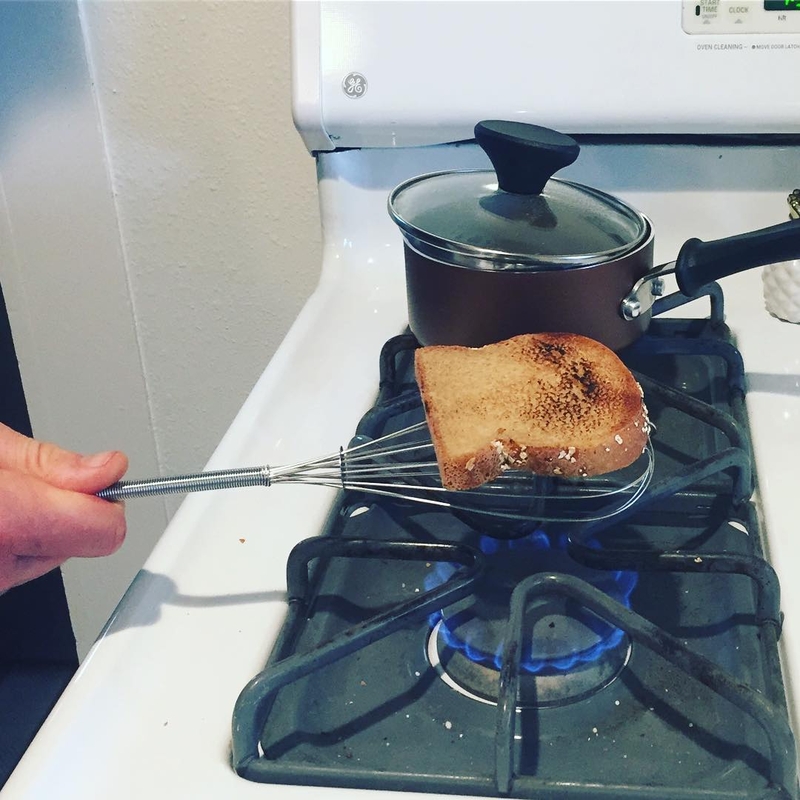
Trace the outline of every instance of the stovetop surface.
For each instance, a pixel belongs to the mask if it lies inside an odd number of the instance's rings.
[[[436,621],[481,609],[502,631],[514,582],[544,570],[573,572],[602,588],[610,573],[630,582],[622,602],[685,647],[724,671],[732,681],[764,695],[786,715],[776,645],[779,611],[769,603],[771,573],[762,585],[752,574],[766,570],[758,521],[736,468],[721,466],[693,481],[692,465],[725,451],[731,444],[718,419],[725,416],[749,462],[740,365],[724,324],[660,319],[651,334],[624,357],[643,384],[654,431],[656,469],[649,493],[626,515],[585,526],[543,522],[487,532],[471,518],[351,492],[344,493],[324,535],[336,539],[379,542],[456,543],[483,551],[487,566],[472,595],[438,614],[427,614],[358,650],[282,685],[259,738],[265,756],[241,773],[255,780],[496,795],[497,686],[467,665],[450,676],[450,664],[476,658],[491,662],[492,647],[454,644],[430,631]],[[553,664],[522,659],[522,683],[514,737],[514,796],[555,796],[570,786],[570,796],[641,796],[657,787],[660,797],[761,797],[773,779],[771,740],[750,712],[627,635],[610,648],[611,662],[595,676],[553,689]],[[273,659],[313,660],[314,650],[446,581],[452,573],[437,563],[384,558],[379,551],[370,559],[327,558],[316,563],[302,612],[291,616]],[[379,401],[358,426],[359,435],[378,437],[402,423],[384,411],[399,397],[413,395],[413,336],[390,340],[383,351]],[[562,616],[544,609],[531,625],[564,625]],[[665,384],[690,398],[688,407],[676,407]],[[582,562],[586,552],[599,553],[601,568]],[[607,638],[614,627],[599,625],[597,641]],[[534,543],[545,536],[548,554]],[[555,560],[549,551],[564,548]]]
[[[426,621],[404,629],[284,689],[262,740],[269,758],[341,766],[344,785],[363,785],[358,773],[370,776],[380,785],[414,786],[421,776],[441,776],[446,786],[449,777],[472,775],[475,788],[491,790],[496,708],[460,694],[443,681],[426,656],[430,627]],[[554,708],[520,710],[519,770],[545,781],[561,782],[573,775],[588,783],[683,786],[687,783],[710,790],[737,792],[745,785],[761,791],[769,761],[759,726],[713,692],[641,647],[633,647],[629,663],[619,678],[590,697]],[[752,585],[746,576],[650,574],[642,575],[633,595],[633,608],[753,688],[765,689]],[[352,563],[319,583],[310,619],[297,646],[300,653],[424,589],[432,566]],[[747,552],[746,535],[724,522],[714,529],[687,525],[679,535],[695,552]],[[342,534],[357,537],[375,525],[391,539],[406,539],[409,520],[399,522],[378,506],[349,523]],[[668,530],[638,526],[628,529],[631,537],[658,539]],[[409,521],[417,533],[431,522],[420,515]],[[444,533],[463,539],[464,530]]]

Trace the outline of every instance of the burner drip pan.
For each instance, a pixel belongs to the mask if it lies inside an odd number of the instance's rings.
[[[615,646],[605,650],[594,661],[577,663],[567,670],[543,669],[535,673],[526,672],[520,675],[517,708],[542,708],[560,706],[586,699],[607,686],[618,677],[628,662],[631,654],[630,640],[623,634]],[[494,667],[472,660],[464,652],[449,646],[441,620],[431,631],[427,648],[428,659],[443,681],[454,690],[467,697],[482,703],[496,704],[499,693],[500,671]]]

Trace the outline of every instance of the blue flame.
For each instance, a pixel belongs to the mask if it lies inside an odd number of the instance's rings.
[[[517,566],[521,574],[549,571],[572,572],[629,608],[631,595],[637,584],[638,576],[636,572],[620,570],[614,571],[593,570],[573,562],[567,553],[567,534],[552,536],[542,530],[536,530],[527,536],[519,539],[501,540],[486,536],[481,537],[479,544],[481,551],[488,556],[489,572],[493,561],[501,560],[501,569],[507,570],[511,564]],[[581,624],[597,637],[597,641],[590,646],[562,656],[524,658],[521,665],[524,671],[532,674],[568,672],[578,665],[595,661],[606,651],[622,643],[624,633],[589,612],[578,610]],[[440,634],[448,647],[462,653],[472,661],[499,670],[501,666],[502,640],[498,643],[495,652],[490,652],[459,635],[458,628],[475,618],[469,609],[446,616],[441,610],[436,612],[428,618],[432,628],[441,621]],[[438,562],[425,579],[426,589],[432,589],[449,579],[455,571],[456,565]],[[588,545],[599,550],[601,546],[596,540],[589,540]],[[511,585],[507,593],[510,600]],[[496,591],[494,584],[489,589]]]

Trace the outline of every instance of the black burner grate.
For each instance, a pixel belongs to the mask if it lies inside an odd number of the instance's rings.
[[[655,431],[656,473],[644,498],[621,515],[589,524],[554,527],[547,534],[561,538],[582,575],[627,570],[639,573],[629,608],[573,574],[541,571],[535,559],[517,566],[523,575],[499,624],[504,630],[494,697],[460,690],[445,673],[430,626],[440,610],[468,606],[497,575],[491,554],[480,551],[485,532],[452,513],[345,492],[322,536],[297,545],[288,564],[289,612],[268,666],[243,690],[234,712],[233,753],[236,772],[252,781],[477,795],[549,798],[725,798],[798,797],[795,746],[789,725],[777,647],[781,621],[777,577],[764,557],[759,521],[750,499],[753,482],[744,400],[744,369],[722,318],[722,295],[712,286],[712,313],[708,320],[659,319],[623,357],[642,383]],[[557,596],[621,631],[625,646],[619,668],[593,690],[551,704],[535,702],[544,686],[522,668],[527,616],[539,602]],[[407,334],[388,341],[382,352],[378,400],[359,425],[357,435],[379,437],[419,400],[412,369],[415,340]],[[517,529],[499,533],[507,543],[535,533]],[[451,565],[442,579],[430,580],[441,564]],[[668,297],[657,311],[676,305]]]

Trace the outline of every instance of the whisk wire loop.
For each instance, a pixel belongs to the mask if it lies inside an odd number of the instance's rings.
[[[527,471],[509,470],[494,480],[474,489],[454,491],[443,488],[427,424],[423,421],[388,433],[377,439],[356,437],[349,447],[340,447],[337,452],[307,461],[284,466],[267,466],[216,471],[170,477],[118,482],[97,494],[110,500],[166,494],[289,483],[324,486],[441,508],[482,518],[518,520],[583,522],[609,518],[630,508],[646,490],[654,472],[654,453],[650,443],[635,464],[619,472],[594,478],[566,479],[537,476]]]

